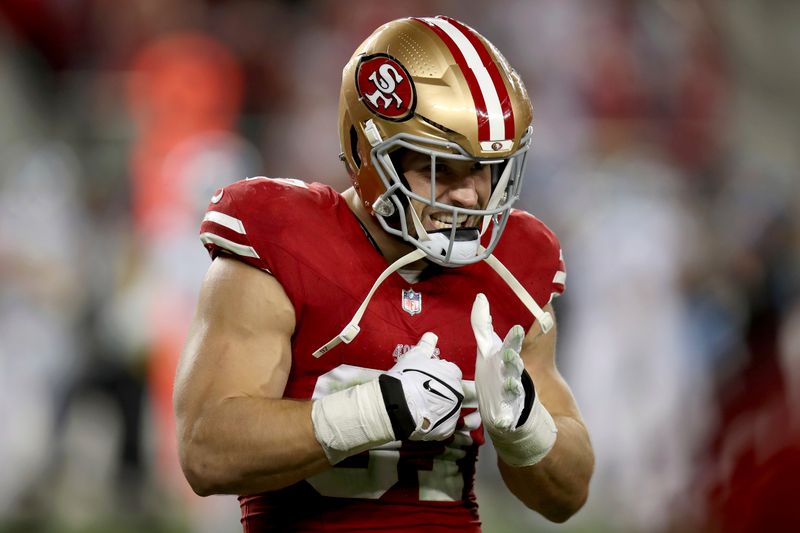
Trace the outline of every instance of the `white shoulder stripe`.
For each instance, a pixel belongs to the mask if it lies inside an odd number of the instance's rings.
[[[557,271],[552,281],[554,283],[564,284],[566,280],[566,273],[563,271]]]
[[[246,234],[243,224],[240,220],[227,214],[217,211],[207,211],[202,221],[208,221],[216,223],[225,227],[242,235]]]
[[[482,61],[477,51],[465,35],[455,26],[446,20],[439,18],[425,18],[425,20],[441,28],[455,43],[464,56],[468,65],[473,71],[483,95],[489,120],[490,140],[505,140],[505,129],[504,116],[498,93],[489,73]]]
[[[205,244],[214,244],[219,247],[237,255],[245,257],[250,257],[260,259],[260,257],[257,252],[252,246],[248,246],[236,243],[232,241],[209,232],[205,232],[200,235],[200,240]]]

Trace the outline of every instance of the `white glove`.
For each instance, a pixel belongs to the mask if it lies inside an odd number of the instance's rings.
[[[494,330],[488,301],[483,294],[478,294],[473,305],[471,321],[477,345],[475,381],[481,419],[494,444],[498,454],[509,466],[529,466],[541,460],[549,451],[555,443],[557,429],[552,418],[536,396],[532,381],[525,370],[520,354],[525,333],[520,325],[513,326],[502,342]]]
[[[425,333],[415,347],[399,358],[397,363],[386,373],[371,381],[326,396],[314,402],[312,409],[312,422],[316,439],[320,443],[330,462],[334,464],[351,455],[397,440],[445,440],[453,434],[458,420],[463,397],[461,371],[455,364],[432,357],[439,337],[432,333]]]
[[[483,294],[479,294],[474,303],[471,318],[472,325],[477,344],[478,352],[476,363],[475,378],[481,416],[484,426],[489,430],[513,430],[522,412],[525,401],[525,392],[523,388],[521,375],[524,369],[524,365],[519,354],[525,334],[523,328],[518,325],[513,326],[502,342],[493,328],[487,299]]]
[[[455,430],[464,396],[461,380],[462,372],[454,363],[432,357],[439,337],[429,332],[424,334],[416,346],[400,357],[395,365],[387,373],[380,377],[384,400],[397,437],[401,440],[407,439],[427,441],[448,439]],[[398,397],[398,381],[401,386],[403,398]],[[397,382],[391,383],[393,377]]]

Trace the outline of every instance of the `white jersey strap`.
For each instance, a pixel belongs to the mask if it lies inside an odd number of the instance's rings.
[[[358,334],[360,331],[359,323],[372,297],[382,282],[390,275],[397,270],[413,262],[423,258],[426,254],[424,250],[417,249],[397,260],[384,270],[382,274],[377,278],[368,294],[359,307],[349,323],[344,328],[341,333],[332,339],[327,343],[313,352],[313,357],[318,358],[342,342],[349,344]]]
[[[554,323],[551,313],[543,311],[521,284],[505,266],[493,255],[489,255],[484,261],[497,272],[497,273],[507,284],[526,307],[533,315],[539,323],[542,333],[546,333],[550,331]],[[485,249],[481,247],[482,252]]]

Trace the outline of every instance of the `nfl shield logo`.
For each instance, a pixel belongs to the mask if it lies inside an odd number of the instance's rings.
[[[422,309],[421,297],[421,293],[417,293],[412,289],[402,291],[402,309],[412,316],[420,313]]]

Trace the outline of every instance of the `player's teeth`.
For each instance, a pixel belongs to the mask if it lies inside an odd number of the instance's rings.
[[[452,227],[452,225],[448,223],[445,223],[435,219],[431,219],[433,224],[436,229],[448,229]]]
[[[435,221],[437,221],[448,224],[452,224],[453,217],[449,215],[432,215],[431,218]],[[461,224],[466,220],[467,216],[465,215],[459,215],[456,219],[457,223]]]
[[[449,215],[432,215],[431,220],[433,224],[436,229],[450,229],[452,226],[453,217]],[[467,217],[466,215],[460,215],[455,218],[457,225],[461,225],[466,221]]]

